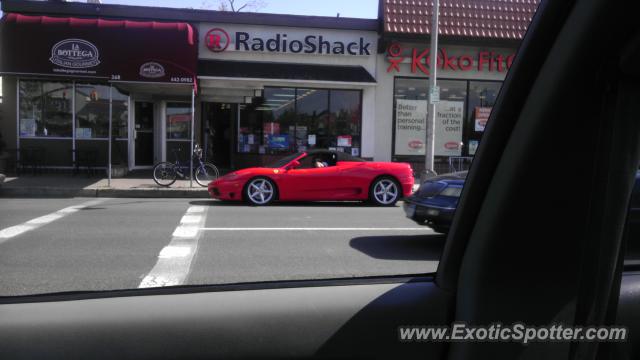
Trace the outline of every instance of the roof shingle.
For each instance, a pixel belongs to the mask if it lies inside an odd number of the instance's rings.
[[[522,39],[531,20],[541,0],[440,0],[439,29],[439,35],[457,37],[502,39],[517,40]],[[382,0],[382,12],[384,32],[391,33],[414,35],[430,35],[433,0]]]

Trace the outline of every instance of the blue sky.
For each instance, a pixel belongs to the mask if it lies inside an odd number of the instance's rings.
[[[377,12],[378,0],[261,0],[266,6],[259,10],[260,12],[286,14],[326,16],[335,16],[339,12],[341,17],[372,18],[377,18]],[[218,0],[101,0],[105,4],[118,4],[148,6],[187,8],[202,8],[217,9]],[[247,0],[236,0],[236,4],[244,4]]]

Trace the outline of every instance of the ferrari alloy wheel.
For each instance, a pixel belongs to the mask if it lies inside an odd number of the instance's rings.
[[[396,203],[400,196],[400,190],[397,182],[390,178],[384,177],[376,180],[373,184],[371,188],[370,195],[370,200],[376,204],[383,206],[391,206]]]
[[[255,178],[248,183],[245,190],[246,198],[251,204],[256,205],[267,205],[275,199],[276,191],[275,186],[271,180],[264,178]]]

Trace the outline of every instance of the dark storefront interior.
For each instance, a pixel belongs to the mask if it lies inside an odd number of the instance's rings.
[[[217,103],[202,103],[203,123],[203,144],[207,149],[207,158],[222,168],[240,168],[268,163],[286,154],[318,148],[330,148],[360,157],[362,110],[361,90],[323,89],[276,87],[265,87],[261,97],[255,97],[251,104]]]

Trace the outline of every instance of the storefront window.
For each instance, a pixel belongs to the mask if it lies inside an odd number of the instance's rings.
[[[76,83],[75,90],[76,126],[76,139],[108,138],[109,114],[109,86],[105,85],[89,84]]]
[[[360,156],[361,138],[361,95],[360,91],[346,90],[332,90],[330,94],[330,123],[334,124],[330,143],[330,147],[335,147],[354,156]]]
[[[261,140],[262,138],[262,118],[265,110],[257,111],[251,107],[243,104],[244,105],[240,105],[240,114],[238,130],[237,148],[237,152],[242,153],[257,153],[260,151],[264,153],[265,149]]]
[[[296,143],[298,151],[304,151],[310,148],[327,148],[331,146],[331,141],[335,134],[335,127],[330,124],[329,113],[329,91],[316,89],[297,89],[296,96]]]
[[[492,109],[496,101],[502,82],[474,81],[470,81],[469,88],[469,97],[468,108],[469,120],[467,124],[467,133],[469,134],[468,145],[468,155],[474,156],[477,148]]]
[[[238,129],[238,152],[243,153],[276,154],[307,150],[313,148],[331,148],[358,155],[360,150],[361,106],[361,90],[344,90],[293,88],[264,88],[264,100],[258,105],[241,105]]]
[[[255,109],[262,112],[262,148],[258,152],[272,154],[293,152],[295,148],[295,135],[296,115],[295,111],[296,101],[296,91],[292,88],[265,88],[264,93],[264,103]]]
[[[394,93],[395,122],[394,131],[394,156],[424,156],[426,148],[426,123],[428,112],[428,79],[424,78],[417,79],[413,78],[396,78]],[[463,136],[465,113],[465,105],[467,101],[467,80],[439,80],[438,85],[440,89],[440,99],[436,107],[436,117],[434,127],[434,156],[444,158],[462,156],[465,143]]]
[[[184,103],[167,103],[166,110],[166,125],[167,139],[168,141],[175,140],[186,140],[190,141],[191,137],[190,127],[191,125],[191,108],[190,104]]]
[[[463,132],[465,121],[465,111],[467,99],[467,81],[453,80],[442,80],[437,82],[440,89],[440,101],[436,107],[435,134],[435,156],[447,157],[459,157],[463,155],[466,144],[463,137]]]
[[[127,139],[128,133],[129,102],[128,95],[122,93],[115,87],[113,87],[112,94],[112,133],[113,137],[120,139]]]
[[[72,94],[73,84],[70,82],[49,82],[25,80],[20,80],[19,85],[19,132],[21,137],[72,137]]]

